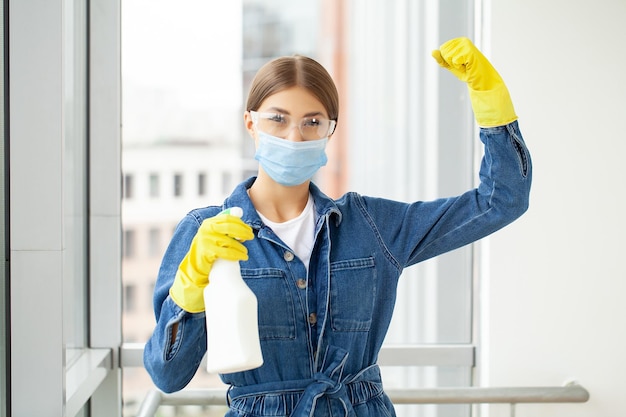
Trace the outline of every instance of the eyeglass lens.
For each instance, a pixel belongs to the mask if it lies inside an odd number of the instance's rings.
[[[256,113],[257,123],[257,127],[262,131],[278,137],[284,138],[289,135],[293,126],[291,118],[287,115],[271,113]],[[305,117],[300,120],[297,125],[304,140],[313,140],[325,138],[330,134],[334,121],[321,117]]]

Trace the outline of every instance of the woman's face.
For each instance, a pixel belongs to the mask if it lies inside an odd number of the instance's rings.
[[[327,119],[328,117],[327,111],[319,100],[305,88],[296,86],[278,92],[266,98],[257,110],[260,113],[274,113],[287,116],[292,122],[288,134],[284,136],[284,140],[297,141],[301,141],[305,140],[297,125],[304,117],[321,117]],[[246,111],[244,115],[245,127],[258,145],[258,137],[250,112]]]

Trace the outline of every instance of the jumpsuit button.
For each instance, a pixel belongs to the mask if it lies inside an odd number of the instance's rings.
[[[293,253],[289,251],[285,251],[284,256],[284,260],[288,262],[292,261],[294,259],[294,255]]]
[[[309,314],[308,320],[311,325],[313,325],[317,323],[317,317],[316,313],[313,313]]]
[[[300,289],[306,289],[307,287],[307,283],[305,279],[298,279],[297,282],[297,287]]]

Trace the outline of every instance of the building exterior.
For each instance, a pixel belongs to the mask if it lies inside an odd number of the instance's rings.
[[[124,343],[144,343],[149,337],[154,326],[152,295],[161,259],[177,224],[190,209],[220,203],[240,179],[242,171],[238,143],[179,141],[124,147],[122,156],[123,188],[122,213],[122,271],[123,283],[122,322]],[[135,410],[151,383],[144,370],[129,370],[124,373],[124,392],[125,404],[131,410]],[[201,371],[192,386],[214,387],[221,385],[216,376]]]
[[[203,19],[229,19],[229,24],[211,22],[222,27],[219,37],[227,37],[234,43],[241,39],[240,53],[219,54],[219,69],[210,60],[197,58],[196,65],[206,65],[201,72],[192,73],[186,82],[195,85],[194,93],[183,96],[177,84],[157,77],[150,84],[141,76],[138,68],[125,69],[124,120],[122,159],[123,184],[122,215],[122,265],[123,299],[122,326],[124,343],[143,344],[150,335],[154,324],[152,293],[161,258],[177,223],[190,209],[221,203],[240,181],[256,173],[253,141],[243,129],[243,107],[249,84],[259,67],[274,57],[298,53],[315,56],[318,48],[317,41],[319,3],[314,1],[299,5],[290,1],[248,1],[231,3],[221,8],[223,13],[218,17],[206,15]],[[125,413],[132,415],[152,383],[143,369],[128,369],[123,374]],[[140,1],[129,0],[127,18],[129,54],[136,51],[135,46],[145,36],[158,36],[159,27],[153,34],[132,31],[145,17],[138,11],[147,6]],[[202,368],[188,387],[215,387],[221,385],[216,375],[209,375]],[[217,30],[197,27],[195,32],[204,40],[203,47],[216,54],[210,34]],[[154,66],[146,62],[136,63],[136,57],[129,56],[127,65],[143,67],[145,71]],[[214,8],[197,1],[197,13],[206,13]],[[194,96],[206,96],[195,108],[191,102]],[[169,5],[161,5],[161,12],[169,13]],[[185,35],[179,35],[178,42],[185,40]],[[209,411],[195,410],[205,415]],[[186,102],[182,109],[177,106]]]

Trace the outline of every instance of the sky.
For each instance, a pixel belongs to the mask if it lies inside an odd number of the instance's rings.
[[[201,139],[232,136],[234,123],[240,123],[242,94],[241,89],[241,35],[241,1],[172,0],[122,0],[122,67],[123,139],[125,144],[138,142],[142,143],[174,137]]]

